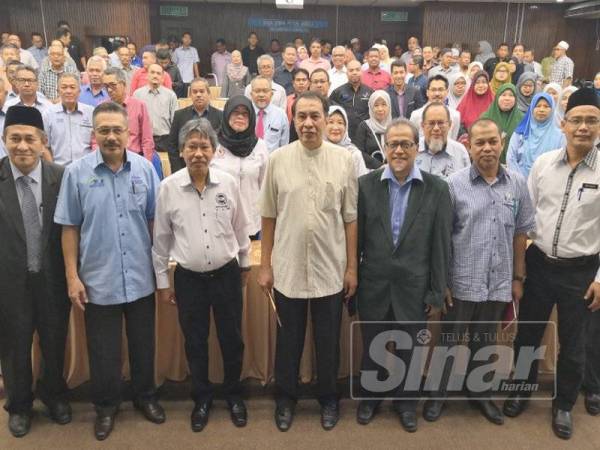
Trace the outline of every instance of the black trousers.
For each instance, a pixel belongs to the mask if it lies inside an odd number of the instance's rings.
[[[43,274],[28,274],[26,282],[25,295],[18,299],[2,299],[0,325],[0,359],[7,398],[4,408],[10,413],[25,413],[31,410],[34,397],[32,390],[33,379],[31,351],[34,331],[38,332],[42,356],[42,371],[37,386],[40,397],[45,404],[50,405],[66,399],[67,387],[63,377],[66,339],[68,330],[71,303],[66,296],[48,295],[48,291],[52,289],[46,282]]]
[[[361,330],[363,346],[363,352],[361,364],[361,373],[365,371],[377,371],[377,380],[382,381],[386,380],[390,375],[389,370],[371,359],[370,350],[373,340],[381,333],[394,330],[403,331],[408,333],[414,344],[418,331],[423,327],[418,324],[407,324],[373,323],[363,322],[361,325]],[[394,406],[397,411],[403,412],[416,411],[420,390],[410,391],[405,387],[406,373],[404,378],[398,386],[384,392],[373,392],[361,385],[360,389],[358,393],[361,397],[370,399],[390,397],[395,398],[403,398],[400,400],[394,400]],[[413,353],[412,349],[394,349],[393,352],[395,356],[401,359],[408,371]],[[385,322],[392,322],[396,320],[393,310],[391,307],[383,320]],[[387,351],[391,353],[392,349],[388,347]]]
[[[156,151],[159,152],[164,152],[168,151],[169,137],[169,135],[164,135],[162,136],[153,136],[154,143]]]
[[[502,318],[503,312],[507,306],[506,302],[491,301],[479,302],[463,301],[459,299],[453,298],[453,306],[449,308],[443,319],[447,323],[442,324],[440,340],[441,345],[450,348],[456,345],[461,344],[468,346],[472,358],[481,349],[489,345],[495,345],[497,340],[498,323]],[[440,390],[434,394],[438,397],[443,397],[447,395],[447,388],[454,374],[452,368],[453,358],[449,358],[444,367],[441,379]],[[473,370],[489,362],[487,361],[474,361],[470,358],[467,368],[467,376]],[[471,397],[484,398],[489,397],[489,390],[474,391],[465,386]],[[495,323],[474,323],[468,324],[463,322],[497,322]],[[456,374],[461,378],[463,374]]]
[[[169,151],[168,155],[171,171],[171,173],[174,173],[181,169],[185,167],[185,161],[179,156],[179,152],[175,153]]]
[[[583,388],[587,393],[594,394],[600,394],[600,312],[597,311],[592,313],[588,324],[588,328],[586,334],[586,350],[585,371],[584,375]]]
[[[219,341],[223,357],[224,372],[223,391],[227,399],[239,397],[241,393],[240,380],[244,347],[241,331],[243,304],[240,267],[235,259],[215,272],[200,273],[187,270],[178,265],[174,278],[179,320],[185,339],[185,351],[192,378],[192,398],[196,403],[212,400],[213,390],[208,375],[209,362],[208,341],[210,326],[210,312],[212,308]]]
[[[558,357],[556,380],[557,386],[556,397],[553,403],[559,409],[570,411],[575,403],[583,380],[585,359],[585,333],[592,314],[587,307],[588,303],[583,298],[598,269],[598,262],[594,261],[586,266],[570,267],[558,266],[545,260],[542,252],[533,245],[528,248],[526,255],[527,271],[528,276],[525,283],[524,296],[520,304],[519,321],[547,321],[555,304],[557,305],[558,319],[558,337],[560,349]],[[515,342],[515,362],[522,346],[539,346],[545,330],[545,324],[538,324],[519,327]],[[538,371],[537,360],[531,367],[528,378],[528,383],[536,383]]]
[[[313,299],[294,299],[286,297],[275,289],[275,302],[281,320],[282,326],[277,329],[275,362],[275,380],[278,402],[297,401],[298,397],[298,382],[300,362],[304,346],[308,310],[309,304],[311,313],[317,364],[317,396],[321,404],[337,400],[336,387],[339,363],[339,344],[341,317],[343,305],[343,292],[325,297]]]
[[[156,391],[154,377],[155,337],[155,293],[132,302],[113,305],[99,305],[88,303],[85,309],[85,321],[89,358],[92,399],[98,413],[107,414],[116,414],[122,398],[122,379],[121,375],[122,361],[122,338],[123,316],[125,320],[125,327],[127,335],[132,388],[135,402],[142,403],[156,399]]]

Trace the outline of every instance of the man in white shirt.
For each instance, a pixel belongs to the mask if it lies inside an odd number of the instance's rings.
[[[17,71],[16,82],[18,86],[19,96],[7,100],[4,106],[4,111],[7,111],[9,107],[16,105],[28,106],[37,108],[43,116],[52,103],[43,96],[38,90],[39,83],[36,71],[32,68],[28,66],[21,66]]]
[[[329,76],[330,84],[328,95],[332,92],[338,87],[348,82],[347,72],[345,65],[345,57],[346,51],[345,47],[341,46],[335,46],[332,51],[332,68],[328,72]]]
[[[180,71],[185,87],[184,91],[187,92],[187,88],[193,79],[200,76],[198,65],[200,61],[197,50],[196,48],[191,46],[192,38],[190,32],[184,32],[182,35],[182,45],[174,50],[172,58],[173,62],[177,65]]]
[[[289,143],[290,130],[288,121],[284,110],[272,103],[273,91],[271,87],[272,81],[268,78],[262,76],[258,76],[252,80],[250,85],[251,91],[251,97],[257,118],[256,127],[256,133],[257,137],[264,140],[270,153],[271,152]]]
[[[264,54],[257,59],[257,63],[259,75],[270,80],[273,94],[272,96],[271,103],[285,111],[287,106],[287,95],[284,87],[272,81],[275,72],[274,67],[274,59],[269,55]],[[251,92],[251,85],[248,85],[245,89],[244,93],[248,99],[252,99],[250,92]]]
[[[241,197],[237,180],[224,171],[209,166],[218,144],[216,134],[207,119],[195,119],[186,123],[180,132],[183,137],[180,150],[187,167],[165,179],[161,185],[156,206],[152,255],[156,277],[159,301],[177,306],[179,320],[186,342],[186,355],[192,378],[192,395],[195,405],[191,415],[191,427],[194,432],[200,432],[207,424],[214,393],[208,375],[208,340],[212,308],[223,356],[224,376],[223,388],[234,425],[241,427],[246,426],[247,414],[241,395],[240,379],[244,346],[241,333],[243,304],[242,290],[247,281],[250,268],[249,253],[250,245],[248,220]],[[176,262],[174,286],[170,287],[169,264],[171,256]]]
[[[21,41],[18,35],[13,34],[8,37],[8,43],[15,45],[19,50],[20,57],[20,61],[25,65],[33,67],[34,69],[38,69],[39,65],[37,61],[34,57],[29,51],[22,48],[21,45]]]

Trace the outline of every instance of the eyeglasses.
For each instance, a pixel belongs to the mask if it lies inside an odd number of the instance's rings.
[[[400,148],[404,151],[408,151],[412,149],[416,144],[412,141],[404,140],[406,141],[400,141],[388,142],[384,145],[392,151],[396,151],[399,147]]]
[[[600,123],[600,119],[593,117],[588,117],[584,118],[580,117],[574,117],[572,118],[566,119],[566,122],[573,126],[578,127],[580,127],[584,122],[587,127],[594,127],[599,125]]]
[[[426,128],[430,129],[434,129],[436,126],[440,128],[443,128],[447,126],[448,125],[448,121],[435,121],[431,120],[433,121],[427,121],[424,123]]]
[[[17,82],[25,84],[26,83],[30,83],[32,84],[37,82],[37,79],[29,78],[17,78],[16,80]]]
[[[101,127],[97,129],[96,128],[95,132],[100,135],[103,136],[107,136],[112,133],[113,134],[117,136],[119,136],[126,132],[127,130],[126,128],[116,127]]]
[[[118,87],[119,83],[104,83],[104,87],[108,90],[114,90]]]

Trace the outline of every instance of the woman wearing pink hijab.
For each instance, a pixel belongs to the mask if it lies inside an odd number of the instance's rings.
[[[457,109],[460,113],[461,120],[461,124],[466,130],[487,110],[494,100],[494,96],[489,85],[489,77],[485,71],[480,71],[473,77],[472,82],[467,92],[458,105]]]

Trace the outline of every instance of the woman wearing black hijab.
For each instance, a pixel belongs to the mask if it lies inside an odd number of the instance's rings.
[[[264,141],[256,136],[255,130],[256,122],[256,115],[251,101],[244,96],[240,95],[230,98],[224,106],[223,119],[218,135],[219,145],[210,165],[230,173],[239,182],[241,196],[250,224],[249,232],[252,237],[258,235],[261,225],[261,219],[258,207],[260,188],[266,171],[269,153]]]

